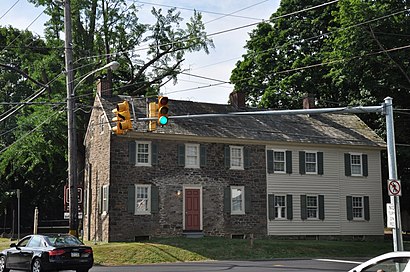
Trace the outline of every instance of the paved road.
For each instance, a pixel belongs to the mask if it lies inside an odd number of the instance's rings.
[[[319,271],[326,272],[336,272],[347,271],[356,266],[358,262],[354,262],[339,260],[317,259],[284,259],[280,260],[264,261],[218,261],[200,262],[182,263],[156,264],[129,266],[113,267],[96,266],[91,269],[90,272],[213,272],[218,271],[241,272],[264,272],[268,271],[285,272],[296,272],[300,271],[307,272]]]

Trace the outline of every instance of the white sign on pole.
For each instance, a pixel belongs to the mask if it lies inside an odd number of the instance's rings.
[[[387,228],[396,228],[395,211],[395,209],[394,204],[390,203],[388,203],[386,204],[387,220]]]
[[[392,179],[388,180],[388,192],[389,196],[400,196],[402,195],[401,190],[401,184],[400,180],[390,180]]]

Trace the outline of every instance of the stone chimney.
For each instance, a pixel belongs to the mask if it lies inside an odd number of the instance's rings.
[[[231,91],[229,98],[230,104],[236,108],[237,109],[244,108],[246,107],[245,102],[245,93],[241,92],[233,91],[232,93]]]
[[[313,95],[311,94],[305,94],[305,97],[303,99],[303,109],[311,109],[315,108],[315,99]]]
[[[112,95],[112,85],[110,81],[108,79],[104,78],[100,78],[97,83],[97,94],[102,97],[111,97]]]

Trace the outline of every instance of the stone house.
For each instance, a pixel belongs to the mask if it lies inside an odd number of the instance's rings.
[[[136,127],[124,135],[116,135],[111,132],[113,114],[112,109],[127,97],[112,96],[104,91],[104,83],[100,81],[84,143],[86,150],[86,166],[84,174],[84,206],[83,227],[85,239],[99,241],[136,241],[152,237],[192,235],[239,237],[251,234],[258,236],[293,236],[297,237],[322,236],[383,236],[383,226],[380,151],[385,148],[384,142],[355,115],[335,114],[273,116],[269,115],[172,119],[167,125],[149,133],[147,121],[138,121]],[[239,94],[231,94],[231,105],[227,105],[169,100],[170,116],[234,112],[255,110],[244,107],[244,97]],[[138,119],[147,116],[147,99],[134,97],[132,102]]]

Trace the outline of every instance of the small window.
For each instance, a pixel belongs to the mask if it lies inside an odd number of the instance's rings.
[[[306,152],[305,157],[306,173],[309,174],[316,174],[317,172],[317,153],[315,152]]]
[[[104,185],[102,188],[102,211],[103,213],[107,213],[108,211],[109,193],[109,187],[108,185]]]
[[[245,214],[245,199],[244,186],[231,186],[231,214]]]
[[[362,176],[362,165],[361,154],[351,154],[350,159],[351,157],[351,172],[352,176]]]
[[[151,166],[151,143],[149,142],[137,142],[136,145],[136,165],[141,166]]]
[[[275,217],[275,218],[280,219],[285,219],[286,217],[286,197],[284,196],[279,196],[275,195],[274,198]]]
[[[90,130],[91,138],[93,138],[95,129],[95,124],[94,120],[91,120],[90,125]]]
[[[283,173],[285,173],[285,152],[283,151],[275,151],[273,152],[274,168],[274,172]]]
[[[353,219],[363,219],[363,206],[364,208],[363,201],[363,197],[352,197],[352,201],[353,215]]]
[[[238,169],[243,170],[244,168],[244,164],[243,147],[239,146],[230,146],[230,168],[233,169]]]
[[[105,117],[104,115],[100,115],[99,125],[100,129],[100,133],[103,134],[104,132],[105,121]]]
[[[185,147],[186,151],[185,152],[185,167],[188,168],[199,168],[200,166],[200,156],[199,158],[200,151],[199,144],[186,144]]]
[[[314,218],[314,219],[318,218],[318,200],[317,196],[307,196],[306,201],[307,207],[306,205],[307,211],[307,218]]]
[[[135,214],[137,215],[146,214],[150,214],[151,212],[151,185],[135,185]]]

